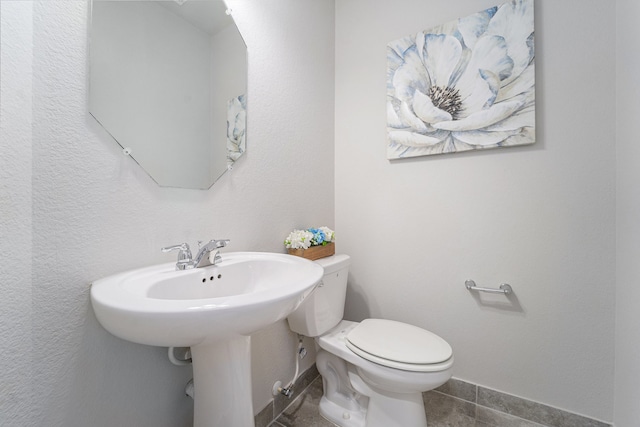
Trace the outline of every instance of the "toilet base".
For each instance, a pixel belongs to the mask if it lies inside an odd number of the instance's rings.
[[[346,409],[331,401],[327,397],[323,396],[320,401],[319,408],[320,415],[326,419],[341,427],[366,427],[365,421],[366,411],[355,409]]]
[[[316,357],[316,364],[323,379],[324,393],[319,405],[320,414],[325,418],[341,427],[427,427],[424,405],[421,392],[409,393],[396,393],[380,390],[366,383],[357,372],[358,368],[338,357],[324,350],[320,350]]]
[[[396,393],[379,389],[364,381],[362,376],[358,374],[361,370],[352,365],[348,365],[349,379],[354,389],[363,394],[369,397],[369,401],[366,412],[365,422],[364,427],[427,427],[427,423],[424,404],[422,396],[422,392],[400,393]]]
[[[342,359],[324,350],[319,350],[316,355],[316,365],[323,381],[323,388],[324,392],[319,405],[319,412],[325,418],[341,427],[365,427],[365,420],[368,403],[368,398],[359,394],[351,385],[348,379],[348,372],[347,363]]]

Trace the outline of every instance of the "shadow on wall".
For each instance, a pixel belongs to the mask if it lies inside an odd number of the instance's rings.
[[[526,313],[520,302],[515,291],[507,295],[497,294],[488,294],[480,292],[470,292],[479,307],[486,309],[490,309],[494,311],[518,313],[524,317]]]
[[[345,312],[344,319],[347,320],[360,322],[365,319],[372,317],[372,312],[380,312],[377,305],[372,308],[372,303],[368,297],[363,287],[354,279],[352,274],[349,273],[346,299],[345,306]]]
[[[68,354],[67,369],[61,374],[69,384],[59,388],[73,390],[75,395],[65,401],[52,398],[47,401],[49,414],[56,410],[52,406],[64,405],[62,425],[104,426],[129,425],[179,426],[184,427],[193,425],[193,400],[185,394],[184,387],[193,376],[191,366],[174,366],[168,361],[166,348],[136,344],[113,336],[100,325],[90,305],[88,292],[83,314],[84,322],[78,326],[77,335],[79,342]],[[166,409],[168,413],[163,413],[160,409]],[[141,412],[141,408],[150,408]]]

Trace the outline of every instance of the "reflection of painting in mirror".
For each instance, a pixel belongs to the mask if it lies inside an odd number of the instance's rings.
[[[180,3],[172,1],[125,1],[93,0],[92,7],[90,88],[89,111],[122,147],[130,149],[131,155],[160,186],[207,189],[227,170],[229,100],[241,97],[245,104],[245,113],[237,115],[236,120],[246,120],[246,80],[247,72],[246,47],[231,17],[225,14],[226,8],[222,0],[191,0]],[[241,150],[245,151],[245,123],[234,123],[235,129],[243,131]]]
[[[228,110],[227,127],[227,160],[228,166],[232,166],[235,162],[244,152],[246,148],[246,99],[245,95],[241,95],[229,101],[227,106]]]
[[[513,0],[481,12],[390,43],[387,48],[387,102],[388,158],[392,159],[535,143],[534,0]]]

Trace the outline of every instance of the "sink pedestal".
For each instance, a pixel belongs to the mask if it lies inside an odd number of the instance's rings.
[[[252,400],[250,336],[239,336],[229,339],[195,346],[191,346],[192,363],[194,379],[194,427],[254,427],[254,420]]]

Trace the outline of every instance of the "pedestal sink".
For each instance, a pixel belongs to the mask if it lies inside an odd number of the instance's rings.
[[[276,253],[238,252],[222,254],[222,261],[213,266],[181,271],[175,271],[175,262],[129,271],[95,281],[91,289],[91,300],[97,318],[104,328],[117,337],[140,344],[169,347],[191,347],[195,388],[194,427],[254,427],[253,417],[250,357],[250,335],[288,316],[319,283],[324,270],[317,264],[302,258]]]

